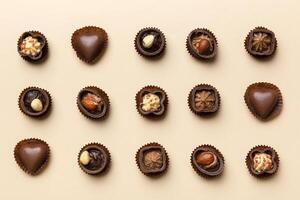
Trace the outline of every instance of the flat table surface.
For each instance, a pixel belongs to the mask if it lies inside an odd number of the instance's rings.
[[[23,1],[10,0],[1,3],[0,23],[1,27],[0,38],[1,137],[0,142],[0,199],[41,199],[48,200],[65,198],[74,199],[209,199],[296,199],[300,193],[297,187],[300,177],[298,172],[300,165],[299,153],[300,69],[299,54],[300,16],[300,3],[296,0],[235,0],[219,1],[187,0],[183,1],[165,0],[129,0],[125,1],[99,0],[74,1],[68,0],[37,1],[39,0]],[[272,121],[262,123],[249,112],[242,97],[248,85],[260,81],[265,81],[277,85],[281,90],[284,103],[282,113]],[[95,65],[87,65],[78,59],[71,46],[71,35],[77,29],[87,25],[94,25],[104,28],[109,36],[109,45],[103,57]],[[26,174],[17,165],[13,156],[14,147],[20,140],[31,137],[46,140],[51,149],[51,160],[48,166],[40,175],[33,177]],[[137,91],[144,86],[149,84],[161,86],[169,96],[169,110],[165,119],[153,122],[145,119],[136,112],[134,97]],[[109,118],[102,122],[94,122],[82,116],[76,107],[76,97],[80,89],[90,85],[96,85],[108,93],[111,103],[111,112]],[[138,148],[147,142],[158,142],[166,148],[170,159],[170,166],[166,174],[158,179],[152,179],[145,176],[137,169],[134,156]],[[190,155],[194,148],[201,144],[212,144],[222,152],[225,158],[225,172],[220,178],[208,180],[196,175],[190,164]],[[254,146],[260,144],[269,145],[276,149],[280,157],[280,167],[277,175],[267,180],[260,180],[253,177],[248,173],[245,163],[246,154]],[[80,170],[77,164],[77,155],[82,146],[90,142],[99,142],[107,146],[112,156],[112,164],[110,170],[105,176],[97,177],[89,176]],[[22,90],[29,86],[38,86],[46,89],[51,93],[53,100],[53,110],[46,120],[36,120],[22,114],[17,105],[18,96]],[[190,111],[187,104],[188,93],[194,86],[201,83],[211,84],[219,90],[221,97],[221,107],[219,113],[211,118],[199,118]],[[201,62],[191,57],[186,51],[185,40],[190,31],[199,27],[209,28],[216,36],[219,44],[217,59],[213,62]],[[262,61],[253,58],[245,51],[243,43],[248,32],[256,26],[264,26],[274,31],[278,42],[277,54],[271,59]],[[167,41],[166,53],[162,59],[153,61],[145,59],[137,54],[133,46],[134,37],[139,30],[149,26],[159,27],[164,33]],[[16,45],[19,36],[27,30],[38,30],[45,34],[49,43],[49,57],[43,64],[33,65],[25,61],[18,55]]]

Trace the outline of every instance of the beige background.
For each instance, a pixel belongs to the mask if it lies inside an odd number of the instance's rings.
[[[36,0],[26,1],[9,0],[1,3],[0,23],[1,27],[0,40],[0,83],[2,108],[0,113],[1,127],[0,152],[0,199],[38,199],[42,198],[46,200],[66,198],[81,199],[239,199],[287,199],[298,198],[299,168],[299,123],[300,99],[299,86],[300,6],[299,1],[249,0],[206,1],[200,0],[158,0],[144,1],[138,0],[116,1],[107,0],[81,1],[40,1]],[[270,122],[262,123],[251,115],[243,101],[243,95],[247,85],[257,81],[266,81],[274,83],[281,89],[284,99],[284,109],[280,116]],[[105,54],[99,62],[90,66],[77,59],[70,45],[70,40],[73,30],[86,25],[95,25],[103,28],[109,33],[109,45]],[[51,161],[45,171],[37,177],[32,177],[26,174],[18,167],[13,158],[13,148],[20,139],[35,137],[43,139],[49,143],[52,153]],[[145,120],[136,112],[134,98],[136,91],[148,84],[155,84],[165,89],[169,96],[170,103],[168,115],[164,120],[156,122]],[[170,167],[167,174],[159,179],[150,179],[141,174],[137,168],[134,159],[135,152],[143,143],[157,141],[166,147],[170,158]],[[96,85],[108,92],[111,102],[111,115],[106,122],[94,122],[82,117],[77,108],[75,102],[78,91],[86,85]],[[252,147],[259,144],[272,145],[278,152],[282,162],[277,176],[265,181],[258,180],[249,175],[244,163],[245,156]],[[222,151],[226,160],[226,167],[222,177],[215,180],[207,180],[200,177],[192,170],[189,161],[190,155],[194,148],[203,143],[213,144]],[[101,142],[108,147],[112,155],[112,168],[106,176],[96,178],[84,174],[76,164],[77,154],[81,147],[88,142]],[[48,119],[41,121],[35,120],[23,115],[17,108],[17,99],[19,94],[26,86],[38,86],[49,90],[53,97],[53,110]],[[218,115],[210,119],[199,118],[189,111],[186,101],[188,93],[193,86],[200,83],[208,83],[214,85],[222,96],[221,109]],[[212,63],[199,62],[192,58],[185,50],[185,39],[189,32],[196,27],[205,27],[214,32],[219,42],[218,59]],[[249,30],[259,25],[268,27],[275,32],[279,45],[275,57],[271,60],[262,62],[256,60],[247,54],[243,46],[243,41]],[[167,50],[165,56],[160,61],[148,61],[138,55],[133,46],[134,37],[138,30],[147,26],[157,26],[165,33],[167,40]],[[17,39],[23,32],[31,29],[43,32],[49,40],[50,56],[43,65],[31,65],[21,59],[16,50]]]

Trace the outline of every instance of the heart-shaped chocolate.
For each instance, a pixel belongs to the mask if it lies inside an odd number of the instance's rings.
[[[87,26],[89,27],[84,27],[75,31],[72,36],[72,44],[73,48],[76,52],[77,56],[82,60],[88,63],[94,63],[103,51],[106,46],[107,42],[107,33],[102,29],[97,27],[91,26]]]
[[[269,83],[254,83],[247,88],[244,98],[247,105],[251,112],[256,116],[261,119],[266,120],[271,118],[278,114],[281,109],[282,102],[282,98],[281,93],[277,86],[274,85]]]
[[[32,175],[37,175],[46,164],[49,158],[50,152],[50,151],[49,147],[47,143],[39,139],[27,139],[20,141],[16,146],[14,152],[15,159],[19,166],[26,172]]]

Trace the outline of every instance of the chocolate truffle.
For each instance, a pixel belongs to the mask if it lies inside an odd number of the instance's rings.
[[[108,95],[102,90],[94,86],[90,86],[82,89],[79,93],[77,99],[77,105],[81,113],[87,117],[91,118],[92,119],[104,119],[107,115],[108,114],[110,105]]]
[[[277,152],[272,148],[267,146],[261,145],[260,145],[251,149],[248,154],[246,158],[246,164],[250,173],[254,176],[257,177],[267,177],[276,173],[278,169],[279,165],[279,158]]]
[[[101,28],[93,26],[89,26],[78,29],[74,32],[72,36],[72,46],[74,50],[75,50],[78,57],[79,58],[83,61],[87,63],[92,63],[96,62],[101,55],[102,51],[103,52],[107,45],[108,37],[106,31]]]
[[[220,104],[220,97],[219,93],[216,88],[210,85],[206,84],[201,84],[196,86],[190,91],[188,99],[188,104],[192,112],[193,112],[198,115],[202,115],[214,113],[218,111]]]
[[[162,54],[165,48],[166,44],[165,36],[164,35],[159,29],[150,27],[152,28],[145,28],[139,31],[135,39],[135,47],[138,53],[143,56],[148,57],[152,57],[157,56]]]
[[[138,111],[142,116],[150,118],[155,118],[162,117],[165,113],[167,109],[168,99],[166,92],[162,89],[156,86],[147,86],[143,88],[136,94],[136,106]]]
[[[249,86],[248,87],[245,93],[244,98],[247,105],[252,114],[261,120],[267,120],[271,119],[275,117],[280,113],[282,106],[282,96],[280,91],[278,87],[270,83],[262,82],[258,82],[260,83],[255,83]]]
[[[26,139],[21,141],[15,146],[14,153],[15,160],[22,170],[31,175],[36,175],[41,172],[44,167],[45,167],[50,156],[50,149],[47,143],[39,139]]]
[[[201,145],[194,150],[191,156],[191,164],[194,170],[200,175],[206,177],[214,177],[219,175],[223,172],[224,168],[224,159],[222,154],[214,147],[210,145]]]
[[[151,176],[160,175],[167,170],[168,164],[168,157],[164,147],[157,143],[150,143],[141,147],[136,154],[136,162],[139,168],[142,173],[148,176]]]
[[[85,145],[80,151],[78,157],[78,163],[81,169],[88,174],[93,175],[97,175],[102,173],[108,169],[110,162],[110,154],[108,150],[104,145],[96,143],[92,143]]]
[[[256,27],[256,28],[250,31],[245,40],[244,44],[247,51],[247,52],[253,56],[258,57],[264,57],[273,55],[277,47],[277,41],[274,33],[266,28],[262,27]]]
[[[188,35],[186,42],[186,46],[189,53],[194,57],[198,59],[211,59],[216,56],[217,50],[217,41],[213,33],[210,31],[206,29],[202,28],[198,28],[194,30]]]
[[[45,90],[37,87],[28,87],[22,91],[19,97],[19,107],[22,112],[27,115],[33,117],[40,117],[46,114],[50,110],[51,102],[51,97],[48,91]]]
[[[48,50],[48,46],[46,37],[41,33],[37,31],[29,31],[24,33],[20,36],[20,37],[18,41],[18,51],[21,57],[30,62],[36,62],[41,61],[46,57]]]

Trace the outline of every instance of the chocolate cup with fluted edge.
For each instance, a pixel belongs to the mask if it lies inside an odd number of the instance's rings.
[[[19,96],[18,102],[19,108],[24,114],[31,117],[38,118],[42,117],[49,113],[52,102],[52,99],[50,94],[47,90],[37,87],[29,87],[25,89],[24,89]],[[41,111],[37,112],[32,109],[30,105],[30,102],[27,102],[27,94],[30,92],[36,92],[38,93],[38,97],[36,98],[40,99],[43,105],[43,109]]]
[[[78,58],[83,61],[89,64],[92,64],[99,60],[106,48],[108,43],[108,36],[105,30],[101,28],[94,26],[86,26],[76,30],[72,35],[71,42],[72,46],[75,51]]]
[[[162,117],[166,114],[168,103],[168,97],[166,92],[161,88],[157,86],[150,85],[144,87],[137,93],[135,98],[136,102],[136,106],[138,113],[144,117],[152,119],[157,119]],[[160,106],[159,110],[155,111],[144,111],[142,108],[142,104],[144,95],[149,94],[147,93],[152,93],[156,95],[160,98]]]
[[[220,151],[215,147],[211,145],[205,144],[203,145],[201,145],[194,149],[194,150],[191,155],[191,164],[193,168],[197,173],[203,177],[207,178],[211,178],[219,176],[223,173],[225,164],[224,158]],[[196,159],[199,154],[203,152],[212,152],[216,157],[218,161],[217,165],[211,168],[206,169],[197,163]]]
[[[99,143],[89,143],[82,147],[78,155],[78,159],[77,159],[79,167],[87,174],[92,175],[99,175],[103,174],[108,171],[110,165],[111,159],[110,153],[108,149],[103,145]],[[92,165],[91,163],[84,165],[80,162],[80,157],[82,153],[82,152],[87,151],[90,153],[91,151],[95,151],[100,152],[101,156],[101,162],[99,166]]]
[[[279,115],[282,109],[283,105],[283,100],[281,92],[279,88],[275,85],[270,83],[264,82],[258,82],[252,84],[248,86],[244,95],[244,100],[247,106],[250,111],[256,118],[261,120],[263,121],[267,121],[272,119]]]
[[[19,38],[17,44],[17,48],[18,52],[23,59],[29,62],[36,63],[43,61],[46,57],[48,53],[48,43],[46,38],[41,32],[37,31],[26,31],[28,32],[24,32]],[[33,36],[32,37],[37,39],[41,44],[41,52],[36,56],[29,55],[25,54],[21,51],[21,45],[24,39],[29,36]]]
[[[101,89],[95,86],[89,86],[84,88],[78,93],[77,100],[77,106],[79,110],[85,117],[95,120],[102,120],[106,119],[109,113],[110,105],[110,103],[108,95]],[[87,109],[83,106],[81,101],[84,95],[88,94],[86,93],[90,93],[95,95],[101,98],[103,104],[100,110],[92,111]]]
[[[279,157],[277,153],[272,147],[264,145],[258,145],[254,147],[248,152],[248,153],[245,160],[249,173],[255,177],[260,178],[265,178],[269,177],[273,175],[278,171],[279,165]],[[270,155],[272,159],[273,166],[271,170],[266,171],[258,172],[253,168],[253,159],[255,155],[255,153],[266,153]]]
[[[153,27],[148,27],[140,30],[137,34],[134,41],[136,51],[142,56],[150,58],[153,57],[157,57],[163,54],[164,51],[166,47],[166,40],[164,35],[160,29]],[[152,34],[156,36],[154,43],[151,48],[147,48],[143,47],[143,39],[147,34]]]
[[[197,28],[190,32],[186,40],[186,46],[187,50],[191,56],[192,54],[192,56],[197,59],[206,60],[212,59],[216,56],[218,47],[217,40],[215,36],[210,30],[203,28]],[[203,34],[204,34],[208,36],[211,40],[211,43],[213,50],[201,54],[194,48],[193,43],[193,39],[196,37]]]
[[[272,56],[275,52],[277,48],[277,40],[274,33],[268,29],[264,27],[257,27],[255,28],[249,32],[244,42],[244,46],[247,52],[251,55],[257,58],[262,58]],[[270,46],[270,47],[267,51],[259,52],[254,49],[253,48],[253,43],[252,45],[253,38],[255,33],[264,33],[270,36],[271,37]]]
[[[200,85],[196,85],[190,92],[188,98],[188,103],[190,110],[194,113],[199,116],[203,116],[212,114],[217,112],[219,109],[221,101],[220,95],[217,89],[214,87],[208,84],[198,84]],[[196,93],[200,91],[211,91],[214,93],[215,99],[215,103],[213,108],[211,109],[206,108],[201,110],[197,108],[195,100]]]
[[[135,160],[136,158],[136,163],[140,171],[145,175],[149,177],[157,177],[162,175],[167,171],[169,163],[169,160],[168,155],[164,147],[158,143],[154,142],[150,142],[152,143],[148,143],[139,148],[139,149],[136,153]],[[162,166],[159,168],[150,169],[150,168],[144,165],[144,157],[146,152],[150,152],[148,151],[159,151],[162,157]]]
[[[48,144],[44,141],[39,139],[33,138],[28,138],[30,139],[26,139],[19,141],[15,147],[14,152],[14,156],[15,160],[21,169],[25,172],[31,175],[37,175],[41,173],[43,169],[47,166],[48,161],[50,157],[50,149]]]

